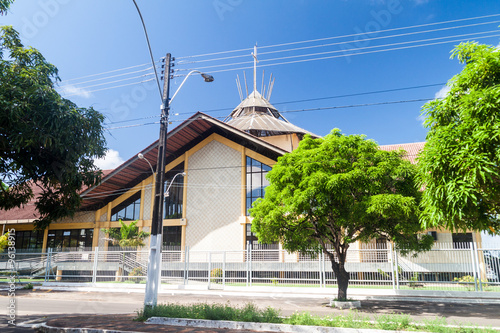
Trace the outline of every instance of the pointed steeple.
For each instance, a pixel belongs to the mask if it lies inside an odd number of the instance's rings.
[[[229,125],[259,137],[264,137],[277,136],[287,134],[297,134],[301,139],[304,134],[312,134],[303,129],[292,124],[284,117],[281,114],[257,89],[257,47],[255,46],[252,55],[254,59],[254,67],[253,90],[231,113],[225,120]],[[272,90],[272,85],[270,81],[270,86],[268,92],[269,97]],[[238,80],[239,91],[241,92],[241,88]],[[245,86],[246,84],[246,75],[245,77]],[[261,88],[264,92],[264,87]]]

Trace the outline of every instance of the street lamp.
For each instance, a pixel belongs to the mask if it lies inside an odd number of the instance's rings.
[[[175,174],[166,190],[164,194],[164,197],[169,197],[169,191],[174,182],[176,177],[180,175],[183,176],[187,175],[186,174],[185,172],[183,172]]]
[[[148,159],[146,159],[142,153],[138,153],[137,157],[140,159],[145,160],[148,164],[150,167],[151,171],[153,175],[154,178],[155,174],[152,166]]]
[[[200,73],[206,82],[211,82],[215,79],[210,75],[194,70],[188,73],[176,91],[171,99],[169,98],[172,60],[171,54],[167,53],[165,60],[165,69],[164,84],[162,98],[160,125],[160,132],[158,144],[158,153],[155,184],[155,190],[151,230],[150,245],[150,250],[148,260],[148,265],[145,296],[144,303],[145,307],[152,307],[156,306],[159,287],[161,281],[160,277],[161,273],[161,258],[164,200],[165,194],[164,190],[165,180],[166,154],[167,140],[168,120],[171,103],[189,76],[194,73]],[[170,187],[170,185],[167,190],[167,194]]]

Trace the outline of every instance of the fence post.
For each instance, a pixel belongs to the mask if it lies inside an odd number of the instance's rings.
[[[319,269],[318,274],[319,272],[319,281],[320,289],[323,285],[322,277],[322,265],[321,261],[322,257],[322,252],[320,251],[318,255],[318,259]]]
[[[208,269],[208,289],[210,289],[211,273],[211,252],[209,252]]]
[[[474,282],[475,291],[478,291],[478,287],[477,274],[475,262],[474,249],[474,243],[472,242],[470,242],[470,251],[472,263],[472,268],[473,272]]]
[[[251,241],[249,244],[250,261],[249,259],[249,284],[251,288],[252,286],[252,260],[253,252],[252,254],[253,249]]]
[[[44,282],[48,282],[49,278],[50,280],[51,262],[52,252],[52,248],[48,248],[46,263],[46,270],[45,275]]]
[[[388,253],[388,257],[390,261],[391,265],[391,270],[392,282],[392,286],[395,291],[396,288],[396,284],[395,275],[397,275],[397,271],[395,274],[395,270],[393,256],[393,251],[392,249],[393,245],[392,243],[388,243],[388,250],[387,248]]]
[[[481,276],[481,271],[480,266],[478,253],[479,249],[477,247],[476,242],[473,242],[473,247],[475,258],[475,271],[478,277],[479,286],[479,290],[483,292],[483,288]]]
[[[246,287],[250,286],[249,285],[249,262],[250,258],[249,251],[249,241],[247,241],[246,252]]]
[[[223,277],[222,275],[223,281],[223,290],[225,287],[226,269],[226,251],[224,251],[223,254]]]
[[[186,286],[189,282],[189,267],[190,255],[190,251],[189,246],[186,246],[186,257],[185,261],[187,262],[186,269],[186,275],[185,273],[186,279]]]
[[[395,271],[396,285],[396,289],[398,290],[400,289],[399,276],[399,270],[398,257],[398,253],[396,247],[394,250],[394,257]]]
[[[99,247],[97,246],[94,251],[94,261],[92,278],[92,282],[94,285],[97,281],[97,271],[98,265],[99,251]]]
[[[187,246],[186,244],[184,251],[184,255],[182,256],[184,260],[183,260],[184,262],[184,266],[183,279],[183,283],[185,286],[186,282],[186,278],[187,264],[186,266],[187,262]]]

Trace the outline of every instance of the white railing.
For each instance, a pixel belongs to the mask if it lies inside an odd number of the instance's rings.
[[[500,245],[487,248],[478,248],[476,243],[454,244],[437,243],[429,252],[404,255],[389,244],[368,244],[354,245],[348,250],[346,268],[350,275],[350,288],[379,288],[402,289],[479,291],[500,291]],[[248,244],[246,251],[200,251],[190,250],[188,246],[183,250],[164,250],[162,254],[162,283],[173,284],[198,284],[207,285],[211,288],[223,288],[228,285],[236,286],[315,287],[335,287],[337,282],[328,256],[323,253],[313,255],[309,254],[289,253],[277,245],[265,246]],[[16,253],[15,267],[9,267],[7,254],[0,254],[0,279],[14,272],[19,279],[51,281],[139,284],[144,283],[147,271],[148,252],[144,249],[133,249],[104,251],[100,249],[68,252],[55,252],[50,249],[44,253]]]

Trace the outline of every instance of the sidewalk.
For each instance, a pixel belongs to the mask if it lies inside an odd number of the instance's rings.
[[[438,316],[445,318],[450,325],[459,324],[477,326],[496,327],[500,328],[500,304],[477,303],[473,303],[466,299],[447,299],[454,302],[443,302],[436,298],[423,297],[413,297],[411,302],[404,296],[391,296],[391,300],[383,299],[366,299],[362,301],[362,307],[356,311],[373,318],[379,314],[400,313],[409,314],[416,322],[428,319],[433,319]],[[233,306],[241,306],[251,301],[262,309],[269,306],[281,310],[282,315],[289,315],[295,312],[307,312],[321,316],[346,314],[351,310],[341,310],[328,307],[330,295],[300,295],[259,292],[249,293],[239,293],[217,290],[198,291],[194,290],[176,290],[168,294],[164,293],[159,295],[158,303],[176,303],[181,304],[204,303],[229,303]],[[58,316],[54,318],[49,317],[46,321],[49,326],[60,327],[102,329],[118,331],[155,332],[252,332],[243,330],[202,329],[198,328],[177,327],[145,324],[133,321],[134,313],[116,314],[99,315],[95,314]],[[101,292],[77,292],[40,290],[18,296],[40,300],[49,299],[53,301],[72,299],[76,302],[98,302],[102,304],[123,303],[134,304],[138,307],[142,304],[144,295],[140,293]]]

